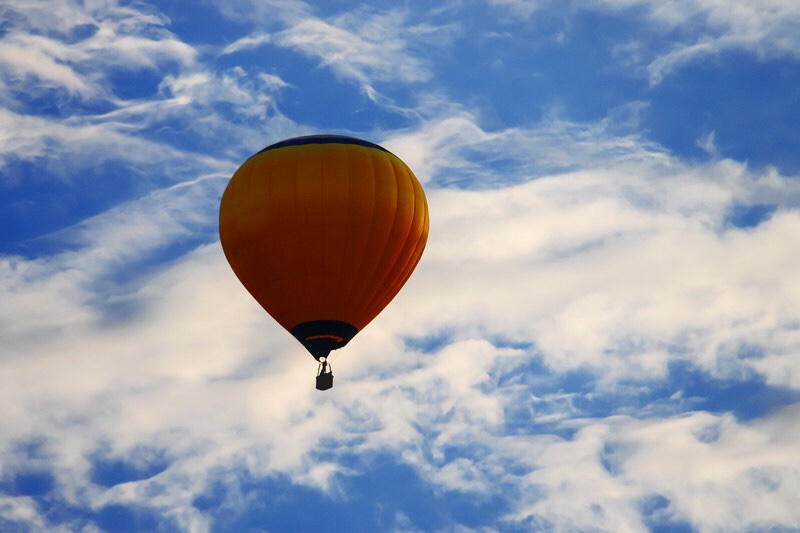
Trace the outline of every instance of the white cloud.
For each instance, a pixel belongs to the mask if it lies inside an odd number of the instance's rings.
[[[196,53],[192,47],[178,40],[165,29],[166,19],[132,7],[122,7],[113,2],[82,4],[58,2],[21,2],[9,7],[15,13],[0,44],[0,62],[5,61],[9,68],[4,70],[0,127],[0,168],[7,168],[9,161],[35,161],[66,181],[79,181],[86,168],[95,169],[108,161],[129,165],[128,170],[146,168],[151,183],[181,181],[199,167],[216,170],[231,165],[214,159],[221,152],[238,154],[242,151],[227,119],[218,108],[223,104],[234,104],[243,119],[261,123],[268,119],[279,129],[292,127],[275,110],[273,95],[285,85],[275,76],[257,72],[250,75],[239,69],[215,75],[195,65]],[[174,69],[164,67],[160,89],[154,89],[154,94],[129,101],[115,95],[110,73],[115,69],[132,73],[142,69],[157,69],[174,62]],[[63,89],[73,96],[94,101],[90,111],[67,98],[52,98],[58,109],[49,115],[30,114],[28,98],[41,98],[44,91]],[[198,153],[208,152],[207,146],[219,148],[215,155],[187,154],[173,146],[195,142]],[[199,117],[207,127],[197,127],[196,107],[204,107],[206,112]],[[216,135],[227,134],[231,142],[221,147]],[[142,134],[149,128],[160,128],[161,137]],[[5,173],[3,186],[14,180],[24,179]],[[239,136],[250,137],[247,128],[238,128]],[[181,161],[175,166],[158,166]]]
[[[257,33],[239,39],[228,45],[220,52],[220,55],[229,55],[244,50],[258,48],[271,42],[272,38],[269,34]]]
[[[668,158],[660,147],[634,134],[624,135],[631,131],[644,104],[637,102],[612,110],[608,117],[588,127],[561,118],[556,110],[551,112],[534,128],[517,128],[488,132],[481,129],[473,115],[454,106],[434,101],[427,103],[433,110],[424,112],[435,116],[433,120],[423,121],[419,131],[397,134],[383,142],[385,146],[405,160],[424,183],[433,180],[439,185],[462,184],[474,189],[480,189],[529,180],[535,177],[560,173],[566,170],[602,165],[609,160],[621,163],[627,160]]]
[[[276,33],[273,37],[277,45],[296,49],[307,55],[320,58],[322,65],[332,70],[338,77],[355,82],[369,95],[376,81],[392,81],[417,82],[425,80],[431,75],[421,61],[405,53],[406,43],[398,32],[402,19],[398,12],[387,15],[375,15],[365,19],[344,16],[330,23],[317,19],[303,20],[286,30]]]
[[[775,421],[792,422],[790,428],[797,427],[797,408],[793,407],[760,423],[751,425],[738,423],[729,415],[718,417],[703,413],[662,421],[626,421],[610,440],[612,444],[611,460],[619,470],[618,475],[641,486],[645,491],[663,495],[670,500],[670,511],[679,518],[688,519],[699,531],[740,530],[748,528],[765,528],[778,523],[791,528],[800,526],[800,514],[794,506],[788,505],[800,487],[800,463],[786,434],[786,429],[777,425]],[[704,437],[710,428],[714,438]]]
[[[233,171],[237,160],[261,148],[268,140],[261,131],[266,123],[277,136],[297,134],[299,127],[279,113],[275,97],[287,84],[277,76],[261,72],[248,72],[239,66],[226,71],[214,72],[200,68],[187,69],[178,74],[166,74],[153,97],[125,101],[114,98],[113,107],[109,112],[95,113],[78,110],[67,112],[67,116],[39,116],[0,107],[0,168],[7,168],[12,161],[34,161],[49,169],[48,177],[58,176],[65,181],[80,182],[84,176],[83,169],[94,169],[106,162],[127,165],[119,179],[130,179],[146,170],[147,180],[140,180],[140,188],[147,190],[144,182],[162,184],[190,179],[198,172]],[[4,185],[8,186],[21,179],[12,173],[3,173]],[[44,174],[33,179],[46,179]],[[193,151],[184,150],[188,144]]]
[[[550,365],[561,370],[596,365],[611,384],[629,375],[639,380],[662,377],[675,351],[689,351],[694,362],[719,377],[761,364],[739,360],[729,368],[730,346],[773,344],[779,331],[786,340],[798,313],[793,303],[799,295],[792,274],[800,258],[780,243],[798,230],[797,189],[793,179],[778,177],[774,171],[751,175],[744,166],[725,159],[691,168],[631,138],[609,138],[603,130],[563,124],[558,128],[485,134],[466,117],[442,121],[417,134],[384,143],[407,160],[426,183],[476,167],[483,172],[487,153],[495,160],[507,158],[520,163],[513,171],[525,173],[563,154],[576,166],[590,168],[494,189],[491,179],[484,185],[488,190],[434,190],[428,195],[432,213],[430,242],[421,273],[412,284],[416,299],[442,302],[436,309],[405,310],[418,318],[412,329],[452,329],[457,322],[468,332],[493,332],[520,341],[535,342]],[[751,230],[726,230],[726,217],[732,203],[766,203],[785,206],[770,220]],[[797,384],[798,373],[782,364],[780,384]],[[792,348],[783,345],[777,354],[787,365]],[[432,132],[448,132],[448,146],[430,136]],[[458,268],[450,264],[451,257],[460,257]],[[520,177],[505,175],[504,180],[512,183]],[[428,162],[430,157],[442,158],[435,166]],[[465,179],[473,187],[481,183]]]
[[[463,113],[430,122],[420,131],[387,139],[383,145],[406,162],[421,182],[426,183],[432,180],[434,176],[442,173],[443,168],[456,169],[468,164],[460,156],[459,151],[478,143],[489,141],[495,136],[485,132],[475,124],[472,116]]]
[[[407,36],[411,36],[416,40],[435,41],[441,43],[448,31],[438,31],[427,24],[408,26],[405,14],[399,11],[380,13],[365,9],[358,9],[326,20],[313,16],[307,4],[295,3],[276,3],[275,11],[270,13],[270,20],[279,20],[288,27],[273,33],[257,32],[237,40],[224,48],[220,54],[229,55],[244,50],[260,47],[268,43],[276,46],[293,49],[307,56],[319,58],[321,67],[330,69],[338,78],[356,84],[370,100],[387,105],[392,104],[374,87],[377,82],[420,82],[428,80],[432,74],[425,62],[412,54]],[[238,16],[223,8],[223,13],[232,18]]]
[[[117,67],[128,69],[154,68],[165,62],[173,62],[179,65],[190,65],[195,61],[196,53],[192,47],[174,38],[164,27],[167,21],[163,18],[110,2],[102,2],[85,5],[71,2],[15,2],[6,9],[15,15],[9,28],[0,43],[0,63],[5,66],[4,85],[5,99],[15,98],[10,93],[19,79],[33,78],[39,83],[38,90],[46,88],[63,88],[70,94],[83,98],[112,97],[101,73],[106,69]],[[74,34],[73,39],[64,39],[65,34]]]
[[[660,52],[649,63],[647,70],[651,84],[657,84],[677,69],[690,62],[732,50],[742,50],[754,53],[761,58],[770,58],[783,56],[800,57],[800,38],[795,30],[800,18],[800,5],[790,0],[736,0],[725,2],[713,0],[678,0],[670,2],[654,2],[650,0],[598,0],[594,3],[601,9],[646,8],[647,18],[666,33],[673,32],[672,49],[664,53]]]
[[[59,46],[53,41],[41,37],[29,36],[21,36],[14,39],[5,39],[0,44],[0,62],[6,69],[7,75],[23,78],[30,76],[36,78],[38,82],[44,86],[63,87],[71,94],[76,94],[85,98],[94,95],[96,91],[91,82],[83,77],[72,68],[60,62]]]
[[[186,72],[179,76],[166,76],[161,85],[161,89],[171,96],[164,101],[193,105],[199,107],[212,107],[221,103],[230,104],[235,114],[244,117],[265,120],[270,114],[274,115],[278,114],[275,97],[278,92],[289,85],[277,76],[264,73],[249,73],[241,67],[235,67],[227,71],[215,73],[204,71]]]
[[[23,522],[28,524],[33,527],[45,529],[45,521],[39,514],[34,499],[30,497],[16,497],[2,496],[0,499],[0,518],[8,520],[12,522]]]
[[[717,416],[706,413],[694,413],[674,418],[637,420],[622,417],[572,422],[579,430],[571,440],[549,442],[531,461],[535,467],[523,480],[527,495],[513,516],[517,519],[532,518],[543,520],[557,531],[649,531],[640,517],[642,504],[654,496],[665,498],[664,509],[654,518],[668,522],[688,522],[700,532],[721,531],[745,531],[775,527],[797,528],[800,517],[791,502],[798,487],[800,464],[781,428],[771,421],[751,425],[738,423],[729,415]],[[796,426],[796,407],[775,416],[785,422],[788,415]]]
[[[74,165],[93,164],[106,160],[120,160],[135,163],[157,164],[167,159],[174,160],[180,154],[171,147],[136,135],[135,125],[120,122],[79,119],[75,120],[60,120],[15,113],[11,111],[0,109],[3,126],[0,130],[0,139],[4,140],[0,156],[0,164],[5,164],[12,158],[17,160],[58,159],[58,165],[51,168],[57,175]]]

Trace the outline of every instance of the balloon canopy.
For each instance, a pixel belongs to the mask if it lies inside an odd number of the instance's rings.
[[[312,135],[289,139],[270,145],[248,159],[233,175],[223,195],[220,210],[220,238],[226,258],[242,284],[273,318],[296,337],[317,360],[327,357],[330,351],[342,347],[380,313],[404,285],[419,261],[427,240],[429,225],[427,202],[421,185],[410,169],[395,155],[378,145],[364,140],[338,135]]]

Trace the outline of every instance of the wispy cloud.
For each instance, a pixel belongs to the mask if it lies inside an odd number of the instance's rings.
[[[222,55],[229,55],[244,50],[255,49],[272,42],[272,37],[268,34],[258,33],[244,37],[243,37],[226,46],[220,53]]]
[[[791,0],[762,0],[758,1],[736,0],[721,2],[714,0],[680,0],[665,2],[649,0],[597,0],[593,2],[571,2],[561,12],[564,19],[565,32],[569,32],[569,19],[587,11],[610,13],[623,19],[634,17],[648,26],[647,41],[631,41],[617,43],[621,61],[641,70],[653,86],[688,64],[719,57],[723,52],[744,51],[764,60],[784,56],[796,58],[800,56],[800,41],[795,30],[800,20],[800,6]],[[546,8],[551,10],[556,3],[546,0],[491,0],[486,2],[500,13],[513,12],[518,16],[535,18],[540,11]],[[657,38],[664,45],[652,46]]]
[[[647,69],[650,84],[657,84],[676,70],[689,63],[709,57],[714,57],[726,51],[743,51],[752,53],[761,58],[772,58],[781,56],[800,57],[800,39],[794,29],[800,20],[800,6],[794,2],[783,0],[765,0],[760,2],[736,1],[723,3],[707,0],[690,0],[674,2],[652,2],[648,0],[602,0],[599,4],[604,7],[619,8],[645,7],[647,18],[669,36],[668,41],[672,42],[672,50],[660,54],[649,62]]]
[[[178,40],[165,29],[166,19],[107,1],[87,6],[73,2],[13,2],[5,8],[12,25],[0,41],[0,62],[5,66],[3,79],[5,99],[18,99],[18,80],[27,80],[40,91],[47,89],[64,89],[70,95],[82,98],[108,98],[114,95],[100,74],[103,70],[115,67],[153,69],[167,61],[180,65],[188,65],[194,62],[197,54],[192,47]],[[64,32],[71,37],[64,39]]]
[[[400,11],[378,13],[362,9],[343,14],[328,21],[308,15],[287,16],[287,28],[272,34],[256,33],[238,40],[223,49],[222,54],[230,54],[243,50],[270,44],[295,50],[307,56],[318,58],[322,67],[330,69],[338,78],[357,84],[368,98],[373,101],[384,100],[374,86],[379,82],[421,82],[430,78],[430,70],[424,61],[408,52],[409,44],[404,36],[409,31],[405,15]]]

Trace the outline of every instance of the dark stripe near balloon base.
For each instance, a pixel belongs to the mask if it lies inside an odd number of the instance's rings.
[[[343,347],[358,333],[358,328],[346,322],[334,320],[314,320],[295,325],[291,330],[292,335],[318,360],[322,357],[327,357],[330,351]]]

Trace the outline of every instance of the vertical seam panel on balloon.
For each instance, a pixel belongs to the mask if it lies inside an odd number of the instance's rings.
[[[344,315],[346,312],[345,303],[353,287],[353,271],[345,272],[345,263],[346,265],[345,255],[350,252],[350,233],[352,214],[352,201],[353,193],[352,193],[354,174],[353,164],[350,158],[345,158],[347,165],[346,179],[347,193],[345,204],[344,231],[343,248],[341,252],[342,257],[339,263],[339,270],[337,279],[343,280],[345,274],[347,274],[345,289],[340,292],[340,296],[343,301],[337,302]]]
[[[402,267],[392,270],[397,273],[392,281],[389,290],[385,293],[392,294],[397,294],[410,276],[416,263],[413,259],[419,243],[419,237],[412,247],[405,243],[397,259],[405,258]],[[405,239],[407,241],[414,227],[419,210],[419,206],[417,201],[416,188],[413,179],[410,180],[415,191],[413,205],[413,210],[411,218],[411,223],[406,234]],[[371,305],[379,304],[381,302],[372,302]],[[390,302],[386,302],[386,306]]]
[[[323,276],[325,280],[325,299],[329,302],[332,314],[322,319],[341,319],[342,275],[344,268],[344,253],[348,232],[343,230],[341,213],[342,207],[347,210],[347,201],[344,201],[344,206],[336,204],[330,206],[329,213],[335,213],[337,218],[323,225],[323,248],[326,252],[325,269]],[[347,163],[349,158],[343,153],[336,153],[342,151],[342,145],[332,143],[328,145],[323,160],[325,169],[341,168],[343,162]],[[341,175],[331,171],[331,176],[323,176],[323,189],[326,190],[323,200],[330,200],[331,197],[338,198],[338,191],[342,185],[338,180]],[[331,244],[340,243],[340,248],[332,248],[332,255],[328,258],[327,253]],[[343,177],[347,178],[350,173],[346,170]],[[347,218],[345,214],[344,221],[346,227]],[[331,226],[332,222],[336,221],[337,225]],[[339,243],[339,238],[344,242]]]
[[[330,220],[329,215],[330,210],[319,215],[323,222],[320,227],[321,237],[321,246],[318,250],[319,255],[316,267],[319,270],[318,279],[321,279],[320,287],[321,291],[316,296],[327,303],[331,298],[332,284],[334,279],[332,271],[331,256],[327,253],[328,249],[328,237],[331,229],[329,225]],[[318,158],[320,166],[319,173],[320,182],[318,188],[320,197],[319,202],[319,206],[326,206],[326,201],[330,195],[330,177],[326,172],[327,168],[331,168],[331,150],[335,149],[335,145],[321,145]],[[325,320],[333,317],[325,316],[318,316],[316,319]]]
[[[370,222],[371,228],[364,251],[365,257],[373,247],[373,243],[377,240],[376,231],[376,225],[371,222],[375,217],[379,199],[378,180],[378,172],[375,167],[375,158],[374,149],[368,150],[368,159],[371,170],[370,174],[373,181],[373,191],[372,214]],[[363,303],[364,298],[372,279],[371,279],[381,261],[376,262],[371,272],[367,273],[366,268],[367,262],[362,260],[363,267],[359,270],[359,274],[358,279],[363,281],[359,290],[352,300],[352,306],[357,311],[362,311],[361,316],[367,307]],[[363,324],[355,325],[359,330],[374,317],[370,317]],[[388,240],[391,230],[385,239]]]
[[[362,299],[362,307],[370,316],[372,320],[378,313],[385,305],[374,311],[374,301],[379,298],[382,293],[385,297],[386,291],[382,290],[388,277],[393,271],[392,265],[387,260],[388,268],[383,269],[385,270],[379,283],[375,283],[374,279],[372,284],[375,289],[370,292],[365,300]],[[383,259],[386,259],[386,250],[390,237],[392,237],[399,218],[400,192],[400,184],[398,176],[392,156],[387,156],[387,159],[390,163],[391,172],[395,182],[395,197],[394,215],[392,219],[392,224],[389,230],[383,249]],[[384,261],[380,260],[372,274],[375,276],[379,274],[379,268],[383,265]],[[398,254],[392,260],[397,259]]]
[[[292,211],[296,215],[302,217],[302,221],[295,221],[297,227],[307,227],[306,221],[307,217],[306,210],[300,208],[300,177],[301,167],[293,160],[293,189],[294,193]],[[308,254],[305,253],[305,239],[302,232],[298,232],[299,241],[296,245],[300,249],[303,260],[305,282],[300,284],[302,297],[301,303],[311,301],[308,296],[311,296],[311,289],[310,285],[307,281],[310,276],[309,261]],[[303,147],[289,147],[288,150],[303,150]]]
[[[327,168],[325,164],[325,156],[328,151],[320,150],[319,155],[316,160],[318,167],[318,175],[320,179],[320,186],[312,188],[316,193],[316,207],[320,209],[320,213],[312,213],[312,220],[320,221],[319,233],[312,236],[323,245],[315,247],[314,252],[317,256],[316,261],[312,258],[312,264],[313,282],[312,287],[316,287],[320,295],[326,296],[325,292],[327,259],[324,255],[325,251],[325,219],[327,214],[324,209],[325,201],[325,187],[328,180]],[[319,315],[317,319],[326,319],[326,317]],[[319,301],[316,297],[315,299],[309,301]],[[315,290],[312,294],[316,294]]]
[[[376,315],[386,307],[403,286],[408,277],[406,268],[411,258],[407,241],[413,228],[418,208],[416,200],[416,188],[409,169],[400,161],[390,158],[399,191],[399,177],[401,173],[408,180],[414,190],[412,210],[409,224],[403,239],[404,243],[398,252],[394,262],[387,271],[382,284],[383,290],[375,292],[367,307]],[[404,259],[403,264],[400,268],[398,262]],[[399,166],[401,172],[396,171]]]
[[[429,227],[429,213],[426,199],[424,195],[424,191],[416,179],[412,180],[415,190],[415,215],[418,203],[423,209],[424,217],[422,221],[422,228],[412,251],[409,256],[401,277],[403,283],[409,279],[420,260],[426,244]]]

